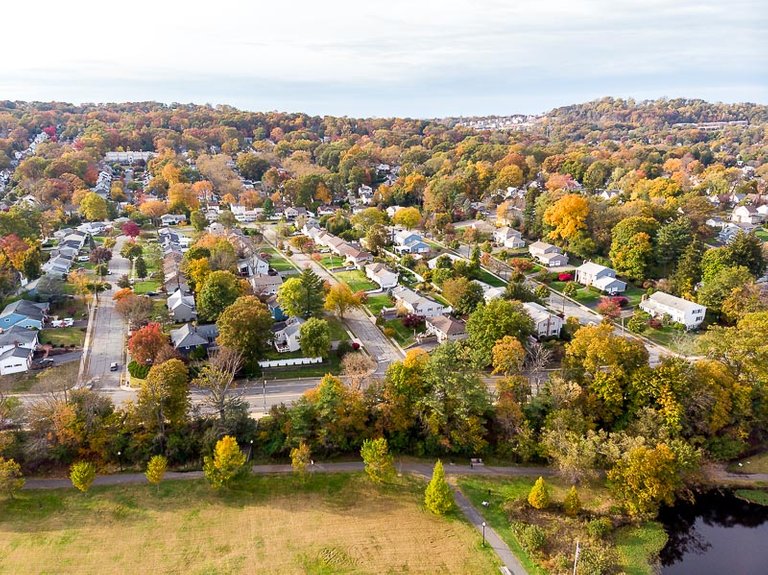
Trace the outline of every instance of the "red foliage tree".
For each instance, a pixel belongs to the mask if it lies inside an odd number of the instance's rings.
[[[611,298],[607,297],[602,297],[599,303],[597,304],[596,309],[601,315],[611,320],[617,319],[621,313],[621,306]]]
[[[132,221],[128,221],[123,224],[121,229],[122,229],[123,234],[132,238],[137,238],[140,234],[140,227],[136,223]]]
[[[133,360],[140,364],[153,363],[162,349],[168,346],[168,336],[164,334],[159,323],[150,323],[135,332],[128,341],[128,348],[131,354]]]

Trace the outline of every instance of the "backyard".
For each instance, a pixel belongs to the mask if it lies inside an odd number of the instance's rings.
[[[311,474],[305,479],[282,476],[250,477],[231,490],[215,492],[203,480],[165,481],[157,489],[147,485],[95,487],[86,496],[74,490],[28,491],[5,503],[0,525],[0,565],[9,573],[107,574],[152,573],[247,573],[266,572],[279,574],[382,573],[460,573],[469,575],[496,572],[496,560],[489,548],[482,548],[479,534],[458,516],[437,517],[422,509],[423,483],[415,479],[400,479],[397,485],[374,486],[361,474]]]
[[[296,271],[296,267],[292,264],[275,249],[270,246],[262,246],[258,248],[260,253],[265,253],[270,255],[269,264],[276,272],[292,272]]]
[[[161,282],[154,280],[139,280],[135,282],[133,287],[134,291],[137,295],[146,294],[154,292],[155,293],[159,292],[161,286]]]
[[[382,309],[386,307],[391,307],[393,304],[392,298],[386,294],[378,294],[374,295],[368,295],[366,303],[366,306],[373,316],[378,316]]]
[[[341,281],[347,284],[353,292],[374,290],[379,288],[379,286],[368,279],[361,270],[352,270],[348,271],[336,272],[334,275]]]
[[[50,344],[59,347],[70,347],[68,346],[82,347],[84,342],[86,328],[74,327],[66,327],[62,328],[56,328],[44,329],[39,332],[39,340],[41,344]]]

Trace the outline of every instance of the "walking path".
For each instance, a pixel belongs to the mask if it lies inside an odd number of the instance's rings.
[[[725,465],[721,464],[712,464],[704,467],[703,472],[705,479],[715,483],[730,485],[764,487],[768,482],[768,474],[764,473],[738,473],[728,471]]]

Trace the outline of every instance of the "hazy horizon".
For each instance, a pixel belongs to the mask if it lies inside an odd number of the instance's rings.
[[[239,5],[235,0],[222,0],[216,4],[132,2],[130,10],[111,17],[83,2],[62,4],[47,0],[31,5],[14,4],[3,8],[6,23],[25,22],[39,13],[56,23],[46,30],[9,24],[0,39],[5,57],[0,64],[0,98],[15,100],[64,101],[77,103],[143,101],[225,104],[253,111],[274,110],[333,116],[430,118],[452,116],[533,114],[606,96],[639,100],[678,97],[727,102],[768,103],[768,43],[763,32],[768,21],[768,8],[758,0],[700,1],[627,0],[619,4],[605,0],[518,2],[511,5],[499,0],[459,0],[448,5],[430,0],[413,5],[405,0],[374,1],[358,6],[339,0],[316,4],[303,1],[276,5]]]

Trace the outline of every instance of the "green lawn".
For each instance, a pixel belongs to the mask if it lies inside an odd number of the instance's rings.
[[[755,234],[758,238],[764,242],[768,242],[768,229],[767,231],[764,227],[760,227],[755,230]]]
[[[395,319],[386,321],[382,327],[385,328],[390,328],[395,331],[393,337],[398,344],[404,347],[410,345],[414,340],[414,333],[413,329],[405,327],[399,317]]]
[[[134,291],[137,295],[145,294],[151,292],[158,292],[161,287],[161,282],[154,280],[141,280],[135,282],[133,287]]]
[[[698,339],[704,332],[686,332],[667,326],[659,329],[649,327],[641,334],[651,340],[676,352],[689,355],[697,353]]]
[[[337,267],[343,267],[345,259],[333,253],[320,254],[322,255],[320,262],[322,266],[331,269]]]
[[[458,573],[476,575],[498,572],[497,561],[491,549],[481,547],[480,536],[458,513],[441,518],[423,510],[423,481],[408,476],[388,485],[375,485],[362,474],[308,474],[304,479],[291,476],[249,476],[231,488],[214,492],[203,480],[164,481],[157,487],[146,485],[97,486],[85,495],[71,489],[25,491],[4,503],[0,524],[0,553],[4,573],[98,574],[103,575],[161,573],[218,574],[272,573],[277,575],[298,574]]]
[[[369,295],[365,305],[374,316],[378,316],[383,308],[392,306],[393,302],[390,296],[386,294],[378,294],[374,295]]]
[[[481,268],[474,274],[474,278],[493,287],[504,287],[508,284],[501,279],[496,277],[486,270]]]
[[[642,298],[642,296],[646,294],[646,290],[628,284],[626,291],[621,295],[628,298],[629,302],[629,306],[635,307],[638,306]]]
[[[368,279],[361,270],[353,270],[351,271],[346,271],[333,273],[337,278],[347,284],[353,292],[374,290],[379,288],[379,286]]]
[[[743,459],[740,461],[729,465],[728,470],[737,473],[768,473],[768,452],[763,452]]]
[[[735,491],[735,495],[750,502],[763,506],[768,506],[768,492],[756,489],[740,489]]]
[[[75,327],[70,327],[66,328],[52,328],[39,331],[39,339],[41,344],[51,344],[55,346],[69,346],[73,345],[77,347],[82,347],[85,339],[85,328]]]
[[[70,317],[77,319],[83,319],[87,317],[88,310],[85,301],[81,298],[76,298],[72,299],[65,299],[51,305],[48,314],[50,316],[58,316],[59,318]]]
[[[325,317],[329,325],[330,336],[332,341],[348,341],[350,338],[348,333],[346,329],[339,319],[335,317],[331,316]]]
[[[259,253],[266,253],[270,255],[269,263],[272,268],[279,272],[295,271],[296,267],[287,259],[274,248],[270,246],[262,246],[258,248]]]
[[[525,500],[535,480],[532,476],[498,479],[475,477],[464,477],[459,480],[460,489],[473,503],[487,521],[507,543],[531,575],[543,575],[548,573],[540,563],[542,556],[529,554],[521,545],[511,527],[509,509],[521,509],[518,501]],[[650,522],[621,528],[606,537],[605,543],[612,544],[618,553],[620,570],[628,575],[650,575],[654,574],[653,561],[666,542],[666,535],[661,524]],[[559,552],[572,558],[573,540],[580,539],[583,549],[591,543],[585,528],[585,520],[570,518],[557,511],[538,512],[529,508],[521,513],[532,520],[523,523],[534,522],[542,527],[547,535],[547,553]],[[583,507],[591,516],[610,515],[613,502],[606,488],[601,485],[580,484],[578,490]],[[570,484],[554,478],[547,480],[554,501],[561,503]],[[488,508],[482,505],[483,500],[489,502]]]

